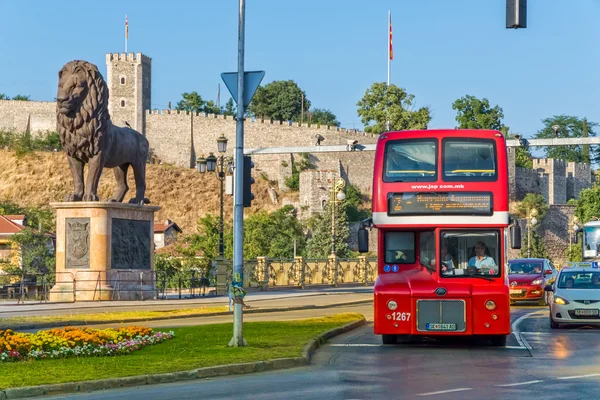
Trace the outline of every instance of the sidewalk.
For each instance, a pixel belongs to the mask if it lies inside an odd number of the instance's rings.
[[[204,297],[191,299],[131,301],[108,301],[65,303],[52,303],[0,304],[0,318],[7,318],[21,316],[31,316],[54,315],[112,312],[137,310],[160,311],[208,307],[217,307],[229,305],[229,299],[226,295],[216,297]],[[278,290],[261,292],[249,292],[245,298],[245,303],[252,309],[286,308],[293,307],[321,306],[367,301],[373,300],[373,287],[335,287],[303,289]]]

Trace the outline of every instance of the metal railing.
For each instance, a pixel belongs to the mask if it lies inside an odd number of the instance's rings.
[[[158,299],[168,300],[196,298],[206,296],[226,295],[232,278],[231,260],[220,260],[220,264],[214,262],[210,271],[200,270],[175,271],[170,273],[159,271],[120,270],[98,271],[92,270],[43,274],[0,274],[0,301],[33,302],[119,301]],[[250,290],[265,290],[276,288],[305,288],[313,286],[334,286],[354,284],[367,285],[374,282],[377,276],[376,258],[334,258],[308,259],[301,257],[290,259],[275,259],[261,257],[244,262],[244,287]]]

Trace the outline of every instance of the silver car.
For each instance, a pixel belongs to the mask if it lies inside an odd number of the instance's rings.
[[[600,270],[597,262],[592,263],[572,263],[572,266],[568,266],[563,268],[553,285],[546,286],[545,290],[552,293],[551,300],[549,305],[550,311],[550,327],[554,329],[560,328],[560,326],[569,324],[574,325],[600,325]]]

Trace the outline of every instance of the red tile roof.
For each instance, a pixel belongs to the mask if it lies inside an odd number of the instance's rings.
[[[5,216],[0,215],[0,235],[8,235],[15,234],[21,232],[24,228],[23,226],[18,224],[14,222],[10,219]]]
[[[21,215],[23,214],[19,215],[3,215],[7,218],[13,221],[18,220],[23,220],[25,219],[25,215]]]
[[[166,221],[154,221],[154,233],[163,233],[172,227],[177,231],[181,233],[182,231],[180,227],[175,223],[172,221],[168,220]]]

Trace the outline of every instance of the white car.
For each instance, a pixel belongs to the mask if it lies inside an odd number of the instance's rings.
[[[558,277],[552,286],[546,286],[545,290],[552,293],[551,300],[549,305],[550,311],[550,328],[555,329],[560,328],[561,325],[587,325],[596,324],[600,325],[600,269],[597,262],[593,263],[572,263],[572,266],[564,267],[560,272]]]

